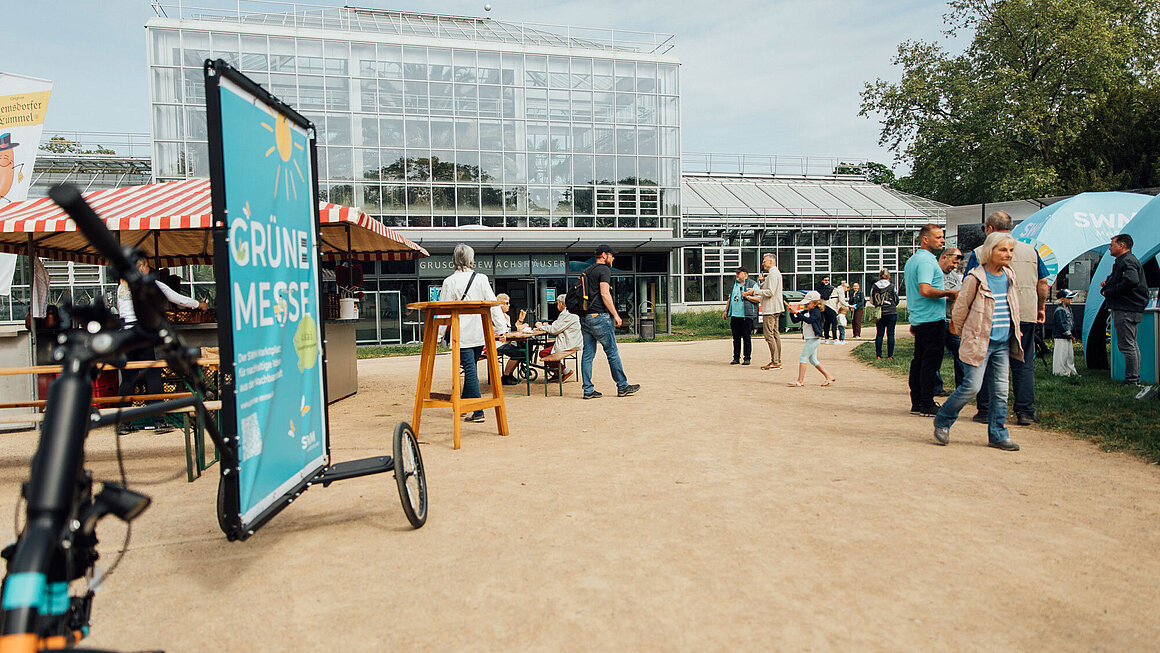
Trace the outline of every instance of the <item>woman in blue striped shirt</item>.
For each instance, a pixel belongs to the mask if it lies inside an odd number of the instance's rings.
[[[961,336],[959,355],[965,369],[964,379],[934,416],[934,437],[942,445],[949,443],[949,431],[962,409],[979,391],[989,366],[995,399],[989,404],[988,425],[989,446],[1006,451],[1017,451],[1020,447],[1010,439],[1005,423],[1008,406],[1009,357],[1022,361],[1024,356],[1020,341],[1018,323],[1019,308],[1016,290],[1017,280],[1009,265],[1014,254],[1015,240],[1008,232],[993,232],[986,239],[980,251],[980,264],[967,273],[952,310],[951,331]]]

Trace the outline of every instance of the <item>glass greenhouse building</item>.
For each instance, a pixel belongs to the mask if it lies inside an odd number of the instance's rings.
[[[507,23],[493,20],[342,7],[261,13],[154,6],[159,15],[146,22],[155,181],[208,176],[203,61],[221,57],[311,119],[318,129],[320,193],[329,201],[358,207],[432,251],[432,258],[417,263],[361,263],[365,295],[360,342],[394,342],[411,340],[413,325],[402,306],[426,296],[446,272],[451,248],[460,240],[474,246],[483,269],[495,273],[497,292],[508,291],[515,305],[547,318],[556,312],[545,298],[566,287],[568,277],[590,260],[595,245],[606,241],[618,250],[617,298],[633,329],[640,310],[657,310],[657,330],[667,330],[672,251],[687,242],[679,238],[681,180],[679,70],[670,35]]]

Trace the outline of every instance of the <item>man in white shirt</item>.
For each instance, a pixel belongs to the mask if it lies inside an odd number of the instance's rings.
[[[579,317],[567,310],[566,305],[566,292],[557,296],[556,302],[559,313],[557,319],[551,323],[539,322],[535,326],[556,337],[554,344],[541,351],[539,356],[543,357],[553,352],[559,352],[583,348],[583,336]],[[562,367],[563,381],[567,381],[574,373],[570,368]]]
[[[760,276],[760,287],[756,294],[761,298],[760,307],[763,318],[763,334],[771,353],[771,363],[761,366],[762,370],[777,369],[781,367],[781,344],[779,330],[780,317],[784,311],[783,290],[783,280],[782,275],[777,267],[776,256],[772,253],[766,253],[763,258],[762,265],[765,273]]]

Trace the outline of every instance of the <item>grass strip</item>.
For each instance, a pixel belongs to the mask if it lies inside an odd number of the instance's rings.
[[[1154,463],[1160,463],[1160,400],[1138,401],[1133,398],[1140,388],[1123,386],[1120,382],[1111,379],[1108,370],[1088,370],[1078,347],[1075,361],[1079,376],[1069,377],[1054,376],[1038,359],[1035,364],[1035,407],[1041,427],[1070,434],[1075,437],[1094,442],[1106,451],[1127,451],[1143,457]],[[913,339],[898,339],[893,360],[876,360],[874,341],[860,343],[851,351],[857,360],[906,379],[913,354]],[[949,356],[944,358],[941,375],[950,391],[953,383],[953,364]],[[968,405],[963,412],[969,418],[972,408]]]

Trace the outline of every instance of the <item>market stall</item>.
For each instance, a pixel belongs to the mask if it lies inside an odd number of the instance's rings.
[[[142,250],[156,268],[213,263],[214,251],[210,183],[208,179],[192,179],[174,182],[92,191],[83,195],[122,243]],[[12,203],[0,209],[0,251],[82,263],[103,264],[103,260],[63,211],[47,198]],[[323,261],[377,260],[409,260],[428,256],[427,251],[358,209],[320,201],[321,253]],[[328,399],[335,400],[357,392],[354,325],[357,319],[340,319],[337,284],[325,284],[321,298],[327,327]],[[184,338],[195,346],[215,346],[217,341],[217,326],[214,316],[184,310],[173,315]]]

